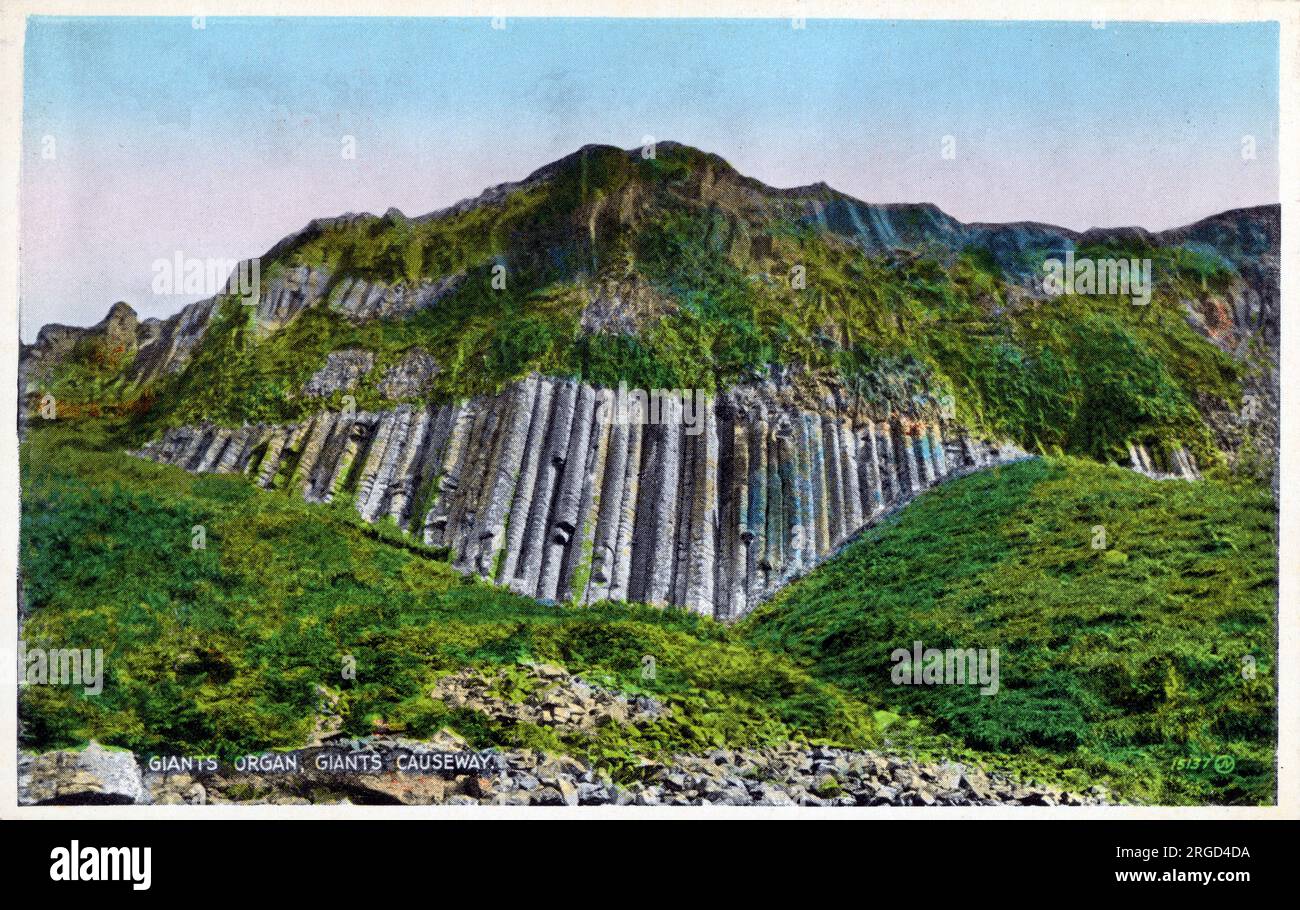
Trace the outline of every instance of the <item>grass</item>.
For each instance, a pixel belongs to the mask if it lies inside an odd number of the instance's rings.
[[[258,491],[240,477],[196,476],[121,454],[129,439],[123,421],[87,420],[36,426],[22,445],[22,562],[28,647],[103,647],[107,677],[103,694],[93,698],[74,687],[28,687],[20,700],[24,747],[46,749],[97,741],[143,753],[235,754],[303,745],[315,723],[320,686],[337,695],[346,733],[362,736],[382,727],[419,738],[450,727],[478,746],[532,747],[583,755],[624,781],[636,777],[645,757],[795,740],[970,761],[1026,779],[1083,789],[1098,782],[1125,796],[1162,803],[1264,803],[1273,797],[1276,518],[1266,490],[1220,483],[1153,482],[1132,473],[1073,459],[1036,460],[973,475],[931,491],[735,627],[688,612],[606,603],[587,608],[547,606],[459,576],[439,551],[426,550],[391,527],[362,525],[346,505],[307,505],[289,493]],[[581,735],[451,709],[428,695],[438,677],[471,666],[493,672],[533,661],[554,663],[619,692],[651,695],[673,708],[670,716],[645,726],[616,725]],[[891,686],[889,653],[918,639],[928,647],[999,648],[1001,692],[985,699],[966,686]],[[1177,771],[1180,758],[1233,755],[1231,774]],[[206,548],[190,547],[195,525],[205,526]],[[655,657],[655,679],[642,679],[642,659]],[[1098,524],[1105,527],[1106,549],[1092,549]],[[1247,655],[1256,660],[1253,680],[1241,675]],[[356,662],[355,680],[341,673],[346,657]]]
[[[1117,780],[1133,795],[1159,802],[1264,803],[1273,800],[1276,727],[1276,514],[1267,489],[1243,485],[1151,481],[1131,472],[1076,459],[1043,459],[979,473],[935,489],[744,621],[744,632],[752,645],[792,656],[819,678],[903,716],[921,720],[976,752],[1002,754]],[[899,686],[891,683],[891,651],[919,640],[928,648],[998,648],[1001,690],[988,698],[969,686]],[[1236,768],[1228,774],[1190,775],[1176,770],[1180,758],[1231,755]]]
[[[27,611],[23,634],[29,647],[104,648],[106,677],[103,694],[89,697],[76,687],[34,686],[22,690],[24,746],[44,749],[71,746],[91,739],[143,753],[211,754],[230,757],[268,748],[301,746],[313,730],[320,686],[339,692],[345,732],[367,736],[378,724],[417,737],[451,726],[480,746],[535,746],[586,755],[617,776],[635,775],[643,757],[796,740],[865,747],[878,741],[870,709],[775,653],[754,651],[730,629],[687,611],[607,604],[589,608],[547,606],[462,577],[445,562],[445,552],[425,551],[395,530],[362,524],[347,506],[310,506],[288,493],[258,491],[243,477],[196,476],[125,455],[122,422],[82,421],[33,428],[23,445],[22,567]],[[438,677],[465,667],[509,667],[528,661],[552,662],[616,691],[650,694],[673,709],[670,716],[650,724],[562,736],[548,728],[503,725],[482,715],[449,709],[428,695]],[[655,657],[656,679],[642,679],[642,657]],[[192,528],[205,528],[206,547],[192,549]],[[356,662],[355,680],[341,672],[348,657]]]

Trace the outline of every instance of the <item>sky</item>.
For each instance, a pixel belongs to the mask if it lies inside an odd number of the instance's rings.
[[[412,216],[432,211],[526,174],[591,142],[633,148],[650,139],[683,142],[723,156],[743,173],[779,187],[824,182],[868,202],[931,202],[963,221],[1041,221],[1075,229],[1137,224],[1157,231],[1232,208],[1278,202],[1278,31],[1276,23],[1207,24],[819,21],[794,29],[790,20],[509,19],[497,29],[489,19],[91,18],[31,17],[26,34],[20,206],[20,330],[29,343],[44,323],[94,324],[120,299],[143,317],[171,315],[185,303],[211,295],[158,287],[159,260],[242,260],[260,255],[314,218],[395,207]]]

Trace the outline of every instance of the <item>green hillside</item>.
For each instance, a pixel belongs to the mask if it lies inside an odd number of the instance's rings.
[[[589,146],[520,182],[433,216],[348,216],[314,222],[261,258],[262,290],[295,274],[319,277],[323,294],[281,320],[228,296],[194,323],[142,321],[123,303],[92,331],[57,326],[24,351],[21,558],[25,639],[31,647],[104,646],[109,685],[94,699],[63,685],[22,690],[23,746],[45,750],[94,740],[135,750],[235,755],[307,742],[327,698],[352,736],[382,730],[420,738],[450,726],[475,743],[578,753],[629,779],[645,757],[795,741],[959,759],[1081,789],[1102,782],[1127,798],[1154,802],[1256,804],[1273,799],[1278,513],[1269,485],[1276,463],[1277,207],[1239,210],[1158,235],[1132,228],[1081,235],[1044,225],[962,225],[929,205],[869,206],[822,185],[781,191],[740,175],[719,157],[664,142],[655,156]],[[426,380],[401,384],[425,406],[497,391],[529,373],[579,377],[598,386],[721,391],[778,375],[792,398],[853,397],[858,419],[947,414],[945,437],[1010,442],[1043,457],[953,480],[930,490],[738,624],[726,626],[680,610],[604,603],[588,608],[545,605],[457,574],[447,556],[385,519],[367,526],[350,502],[308,506],[296,490],[259,490],[244,476],[193,475],[128,454],[173,425],[289,423],[325,409],[394,410],[382,378],[417,350],[435,363]],[[652,723],[577,734],[455,710],[428,695],[436,679],[467,667],[509,673],[545,661],[620,692],[652,695],[673,710]],[[1032,286],[1064,244],[1082,256],[1150,258],[1155,278],[1149,306],[1104,294],[1043,298]],[[987,699],[969,686],[893,686],[889,653],[917,640],[929,647],[999,648],[1001,692]],[[357,318],[340,302],[353,279],[406,288],[448,281],[446,295],[405,315]],[[1124,469],[1131,444],[1193,452],[1204,482],[1157,482]],[[374,364],[351,386],[333,382],[326,398],[303,387],[339,351],[362,351]],[[1231,769],[1186,771],[1198,756],[1231,757]],[[57,421],[35,417],[45,392],[57,398]],[[431,470],[412,513],[427,518]],[[356,679],[339,675],[345,657],[356,660]],[[645,656],[655,658],[656,678],[642,678]]]
[[[606,386],[721,389],[762,377],[773,363],[792,368],[801,382],[840,382],[878,403],[909,411],[951,396],[959,422],[1034,451],[1125,461],[1127,443],[1155,440],[1188,447],[1206,468],[1220,459],[1205,416],[1239,409],[1247,364],[1231,357],[1187,323],[1188,300],[1207,307],[1240,277],[1225,259],[1185,246],[1134,238],[1079,249],[1079,255],[1150,258],[1154,273],[1152,303],[1135,307],[1129,298],[1086,295],[1032,300],[1007,271],[1037,276],[1049,249],[1029,247],[1008,261],[979,246],[952,248],[920,232],[913,250],[898,252],[860,249],[857,236],[811,218],[809,211],[855,210],[864,206],[825,187],[782,192],[744,178],[718,157],[667,143],[651,161],[612,148],[590,147],[545,169],[543,175],[493,201],[441,216],[411,219],[397,213],[319,221],[262,257],[262,285],[301,266],[326,270],[332,300],[351,277],[400,284],[463,274],[456,291],[435,306],[407,316],[356,323],[333,307],[313,306],[273,332],[260,331],[239,298],[226,298],[187,369],[143,388],[114,381],[124,365],[89,343],[68,357],[48,386],[65,404],[145,401],[152,427],[207,420],[230,424],[294,421],[323,404],[299,392],[331,351],[359,348],[374,353],[376,366],[353,393],[361,409],[386,405],[376,387],[385,370],[415,347],[432,355],[439,367],[431,397],[444,401],[494,390],[532,371],[578,377]],[[598,297],[616,298],[629,323],[613,327],[584,322],[587,306]],[[501,271],[505,287],[493,286],[494,268]],[[890,216],[905,225],[919,214]]]
[[[124,439],[112,423],[72,422],[35,429],[24,444],[22,545],[27,615],[23,635],[28,647],[104,647],[105,684],[102,694],[87,697],[77,686],[33,686],[22,690],[23,747],[49,749],[95,740],[145,753],[214,754],[229,758],[268,748],[303,746],[314,728],[322,683],[337,695],[346,733],[365,737],[377,727],[419,738],[451,726],[481,746],[528,746],[591,756],[618,774],[632,774],[639,754],[668,754],[807,739],[865,748],[878,740],[869,709],[773,652],[755,651],[729,629],[687,611],[608,605],[595,609],[557,609],[463,578],[446,563],[445,554],[417,546],[397,531],[361,523],[350,509],[307,505],[289,494],[257,491],[243,478],[190,475],[123,454]],[[457,712],[427,696],[436,678],[468,666],[488,668],[537,661],[558,664],[588,680],[626,692],[652,694],[673,712],[650,726],[604,728],[595,738],[563,741],[544,726],[503,726],[471,712]],[[656,658],[655,679],[642,679],[643,656]],[[355,658],[356,680],[342,678],[344,656]],[[194,526],[204,526],[205,547],[192,549]]]
[[[1052,758],[1089,772],[1118,775],[1159,800],[1253,803],[1272,801],[1275,718],[1276,511],[1266,490],[1216,482],[1160,482],[1074,458],[1024,462],[974,475],[929,492],[901,514],[848,547],[837,559],[787,588],[743,623],[752,644],[791,656],[818,677],[870,702],[884,702],[901,715],[925,719],[975,750]],[[918,641],[928,648],[999,648],[1001,687],[995,697],[982,697],[975,686],[892,685],[890,653]],[[1236,769],[1223,774],[1178,772],[1177,761],[1199,755],[1232,756]],[[1105,528],[1105,549],[1095,547],[1097,525]],[[1255,674],[1242,673],[1251,657]]]
[[[103,642],[108,683],[99,697],[68,687],[30,687],[21,697],[25,747],[55,748],[94,739],[145,753],[182,751],[228,755],[303,744],[315,724],[322,683],[338,698],[346,732],[361,736],[381,727],[420,738],[448,726],[480,745],[527,745],[591,757],[622,778],[633,777],[641,757],[797,740],[955,757],[1082,789],[1100,782],[1129,797],[1163,802],[1256,803],[1271,800],[1274,719],[1274,515],[1267,492],[1215,483],[1159,482],[1077,460],[1034,461],[977,474],[932,491],[734,628],[682,611],[604,604],[589,609],[546,606],[458,576],[443,557],[384,526],[365,526],[346,508],[307,505],[287,493],[257,491],[243,478],[193,475],[126,456],[120,424],[85,421],[39,427],[24,442],[22,543],[29,646]],[[434,680],[465,667],[508,667],[546,661],[625,693],[654,695],[674,711],[648,727],[608,727],[594,736],[558,735],[542,726],[506,725],[429,699]],[[930,647],[998,647],[1001,654],[1001,692],[986,700],[965,686],[891,686],[889,652],[918,639]],[[1178,758],[1233,755],[1236,769],[1227,775],[1176,773]],[[1095,524],[1106,525],[1108,549],[1091,549]],[[345,654],[356,659],[356,680],[339,678]],[[205,549],[191,549],[193,526],[205,526]],[[1257,658],[1257,678],[1241,678],[1246,655]],[[656,679],[641,676],[646,654],[656,660]]]

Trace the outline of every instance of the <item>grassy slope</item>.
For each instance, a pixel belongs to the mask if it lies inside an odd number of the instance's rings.
[[[1006,753],[1124,781],[1127,792],[1163,801],[1266,802],[1273,798],[1273,744],[1276,738],[1274,673],[1277,539],[1272,501],[1265,489],[1218,483],[1153,482],[1130,472],[1072,459],[1025,462],[972,476],[936,489],[747,619],[743,629],[753,645],[791,655],[821,678],[868,701],[889,703],[900,714],[922,718],[976,750]],[[989,698],[963,686],[894,686],[890,679],[890,652],[920,639],[926,647],[999,648],[1001,692]],[[1202,754],[1234,756],[1233,773],[1190,774],[1173,770],[1178,759]],[[1105,526],[1106,550],[1092,548],[1096,525]],[[1245,657],[1256,659],[1255,679],[1242,677]]]
[[[437,553],[415,546],[392,527],[363,525],[347,507],[309,506],[290,494],[261,492],[240,477],[195,476],[124,455],[111,424],[90,421],[34,428],[23,447],[22,560],[29,611],[23,636],[30,647],[104,648],[107,685],[97,698],[70,687],[32,686],[22,692],[26,745],[52,749],[93,738],[146,753],[181,751],[232,756],[256,749],[303,745],[312,730],[320,683],[339,694],[347,733],[366,736],[380,718],[388,728],[419,737],[449,725],[483,745],[528,745],[585,754],[622,775],[631,774],[638,756],[805,739],[862,747],[877,741],[868,709],[773,652],[754,651],[732,631],[691,613],[634,606],[558,609],[459,577]],[[552,729],[498,726],[479,714],[453,712],[426,696],[435,678],[465,666],[509,666],[530,660],[553,662],[624,692],[650,694],[674,707],[672,716],[643,728],[607,727],[597,737],[559,740]],[[656,679],[641,679],[642,656],[656,657]],[[356,659],[356,681],[340,678],[345,654]],[[193,526],[205,526],[206,549],[191,549]]]
[[[348,733],[365,735],[376,721],[418,737],[448,725],[482,745],[528,745],[583,754],[628,778],[641,756],[798,739],[971,759],[1027,777],[1082,788],[1099,781],[1131,796],[1168,802],[1261,802],[1272,788],[1274,535],[1270,499],[1252,488],[1148,481],[1131,473],[1071,460],[1036,461],[980,474],[937,488],[736,628],[688,614],[634,606],[548,607],[460,577],[443,561],[388,526],[363,526],[346,507],[308,506],[289,494],[257,491],[242,478],[192,475],[123,455],[119,425],[87,421],[36,427],[24,443],[22,553],[29,616],[23,633],[30,647],[105,647],[108,679],[104,694],[93,699],[67,687],[28,687],[21,700],[26,745],[48,749],[94,739],[147,753],[179,750],[227,755],[304,743],[313,725],[320,683],[338,694]],[[558,738],[549,728],[504,726],[472,713],[452,711],[426,696],[435,678],[464,666],[507,667],[526,660],[551,661],[624,692],[650,694],[674,706],[674,716],[643,730],[610,727],[595,737]],[[960,687],[896,687],[889,684],[889,651],[919,638],[928,646],[999,647],[1003,692],[988,700]],[[1226,776],[1173,774],[1173,760],[1200,753],[1235,755],[1237,770]],[[1259,676],[1248,683],[1239,674],[1243,655],[1256,656]],[[1095,524],[1107,526],[1107,551],[1090,548]],[[357,659],[357,680],[340,679],[344,654]],[[644,654],[656,656],[657,679],[640,679]],[[206,528],[207,548],[191,550],[191,528]]]

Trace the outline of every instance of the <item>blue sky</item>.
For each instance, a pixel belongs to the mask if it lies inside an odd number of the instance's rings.
[[[198,30],[190,19],[32,18],[26,34],[22,178],[22,336],[29,341],[43,322],[91,323],[122,298],[144,315],[167,315],[191,298],[152,294],[153,262],[175,255],[236,259],[256,256],[312,218],[352,211],[424,213],[524,174],[589,142],[635,147],[647,136],[684,142],[721,154],[743,172],[780,187],[821,181],[871,202],[927,201],[966,221],[1040,220],[1075,228],[1136,224],[1160,230],[1234,207],[1278,201],[1278,33],[1276,24],[1135,24],[815,21],[796,31],[788,20],[511,19],[499,30],[486,19],[209,19]],[[341,157],[342,136],[356,137],[356,159]],[[1256,158],[1242,159],[1242,137],[1255,137]],[[956,159],[941,156],[943,136],[955,137]]]

